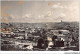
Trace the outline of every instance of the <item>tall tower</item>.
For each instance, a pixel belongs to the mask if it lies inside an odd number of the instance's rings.
[[[62,24],[62,19],[61,22]]]

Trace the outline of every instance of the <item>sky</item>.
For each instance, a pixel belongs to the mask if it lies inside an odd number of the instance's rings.
[[[79,1],[77,0],[73,0],[75,1],[1,1],[1,19],[0,17],[2,23],[3,22],[8,22],[6,23],[11,22],[19,22],[30,23],[34,23],[49,22],[60,22],[61,20],[69,22],[78,21],[79,21]]]

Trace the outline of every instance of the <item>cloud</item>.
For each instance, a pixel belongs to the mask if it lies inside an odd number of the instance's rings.
[[[59,13],[59,14],[52,11],[48,11],[44,16],[45,19],[50,20],[52,21],[57,20],[65,19],[66,18],[66,14],[62,12]]]
[[[63,12],[62,14],[61,12],[60,17],[65,17],[66,16]]]
[[[31,14],[25,14],[25,15],[21,17],[23,18],[28,18],[32,17]]]
[[[58,4],[54,4],[53,3],[52,8],[60,8],[61,7],[60,3],[56,3]]]
[[[7,23],[12,22],[16,19],[13,15],[9,14],[4,14],[1,18],[1,22],[3,22]]]
[[[53,5],[52,8],[59,8],[61,6],[57,5]]]
[[[7,20],[12,20],[12,18],[13,17],[9,16],[8,15]]]
[[[6,10],[2,9],[4,10],[1,10],[1,15],[2,19],[1,17],[1,22],[5,22],[8,23],[8,20],[5,18],[10,15],[9,14],[4,12]]]
[[[53,11],[48,11],[47,15],[48,13],[48,16],[53,16]]]
[[[53,11],[47,11],[45,15],[44,13],[44,18],[49,18],[54,17]]]
[[[42,18],[42,16],[40,15],[37,17]]]
[[[11,21],[17,19],[12,15],[11,14],[5,18],[8,20]]]
[[[50,8],[55,9],[59,9],[57,8],[62,9],[67,9],[69,7],[67,5],[63,5],[60,3],[59,3],[52,5],[52,7]]]
[[[61,14],[57,15],[55,19],[58,20],[60,20],[65,19],[66,21],[66,14],[64,13],[59,13]]]

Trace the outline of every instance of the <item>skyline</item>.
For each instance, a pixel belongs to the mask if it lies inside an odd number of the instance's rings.
[[[61,20],[70,22],[74,21],[78,21],[79,23],[79,2],[77,0],[75,1],[1,1],[1,17],[2,15],[1,21],[4,22],[4,21],[9,22],[24,22],[25,24],[25,22],[29,23],[33,23],[48,22],[60,22]]]

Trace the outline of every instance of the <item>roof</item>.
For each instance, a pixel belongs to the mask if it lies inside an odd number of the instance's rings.
[[[63,37],[67,35],[59,34],[56,36],[63,36]]]

